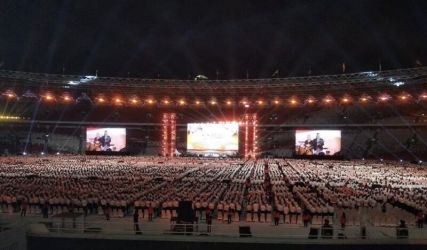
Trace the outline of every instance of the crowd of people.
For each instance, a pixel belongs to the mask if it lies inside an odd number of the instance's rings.
[[[79,212],[85,215],[102,215],[106,218],[132,216],[151,220],[160,218],[171,219],[176,217],[180,201],[191,201],[197,219],[209,221],[215,219],[229,223],[240,221],[296,224],[323,223],[324,219],[344,226],[349,223],[360,225],[370,223],[377,225],[394,224],[402,220],[422,227],[427,210],[427,169],[417,165],[392,162],[277,159],[261,159],[257,160],[141,157],[93,156],[66,156],[28,157],[8,157],[0,158],[0,212],[7,213],[20,212],[22,216],[38,214],[48,217],[52,215],[70,212]]]

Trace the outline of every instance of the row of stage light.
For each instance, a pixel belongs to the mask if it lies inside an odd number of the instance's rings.
[[[229,99],[219,100],[215,98],[211,98],[207,100],[196,99],[190,100],[183,98],[176,100],[166,97],[158,99],[152,97],[142,98],[135,95],[129,96],[125,98],[120,95],[116,95],[109,98],[105,95],[101,95],[91,98],[85,94],[77,98],[66,92],[61,95],[56,96],[50,92],[38,96],[34,95],[30,96],[19,96],[13,92],[8,91],[2,94],[2,98],[11,101],[18,101],[24,98],[33,98],[48,103],[57,103],[70,104],[85,100],[100,105],[135,106],[148,106],[152,105],[171,106],[211,106],[221,105],[222,106],[241,106],[247,108],[254,106],[272,106],[287,105],[292,106],[320,104],[327,105],[339,104],[344,105],[349,105],[355,103],[367,104],[370,103],[392,103],[401,104],[417,102],[427,102],[427,92],[423,92],[417,95],[412,95],[406,92],[401,93],[393,96],[386,93],[382,93],[376,96],[366,94],[356,97],[346,94],[340,97],[335,97],[329,94],[319,98],[311,95],[301,98],[295,95],[287,98],[262,98],[251,100],[245,98],[239,101]]]

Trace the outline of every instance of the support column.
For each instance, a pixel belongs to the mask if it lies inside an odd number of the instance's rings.
[[[256,157],[258,153],[258,122],[257,115],[256,113],[252,113],[250,114],[245,114],[243,118],[244,141],[244,156],[246,159],[251,158],[256,158]]]
[[[163,113],[162,120],[161,125],[162,123],[161,142],[161,155],[166,157],[167,156],[171,156],[172,158],[175,154],[176,146],[176,114],[174,113]]]

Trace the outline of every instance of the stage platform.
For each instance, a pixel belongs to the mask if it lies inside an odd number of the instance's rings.
[[[299,225],[283,224],[276,226],[269,223],[254,223],[240,222],[228,224],[214,220],[212,227],[212,233],[207,233],[207,225],[202,222],[196,232],[180,233],[172,232],[169,220],[163,219],[156,219],[152,222],[144,221],[139,222],[141,234],[136,234],[133,227],[132,218],[114,218],[109,221],[100,216],[90,216],[84,221],[85,229],[82,225],[81,219],[77,219],[75,229],[69,220],[62,225],[58,219],[44,219],[38,216],[32,216],[20,219],[18,215],[1,215],[2,221],[20,222],[21,227],[26,227],[21,232],[27,231],[24,236],[17,235],[18,240],[25,236],[27,249],[154,249],[158,250],[165,249],[257,249],[261,248],[278,249],[340,249],[344,246],[350,249],[425,249],[427,245],[427,228],[420,229],[410,226],[408,239],[396,239],[396,227],[381,227],[367,226],[367,236],[365,240],[360,237],[360,226],[347,226],[343,232],[338,226],[334,226],[334,235],[332,239],[324,239],[319,236],[316,240],[308,238],[310,228],[304,228]],[[239,237],[239,226],[250,226],[252,237]],[[345,233],[345,238],[340,237],[340,233]]]

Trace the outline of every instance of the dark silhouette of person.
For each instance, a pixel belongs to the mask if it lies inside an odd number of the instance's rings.
[[[110,146],[111,142],[111,138],[108,134],[108,131],[106,130],[105,129],[104,134],[102,137],[100,137],[99,141],[101,145],[103,151],[111,151]]]
[[[319,133],[317,133],[316,136],[316,138],[311,141],[311,145],[314,151],[314,154],[317,155],[323,155],[324,153],[322,152],[324,144],[324,140],[321,138]]]
[[[139,214],[137,209],[135,209],[135,211],[133,215],[134,229],[134,230],[136,234],[140,234],[139,221]]]

